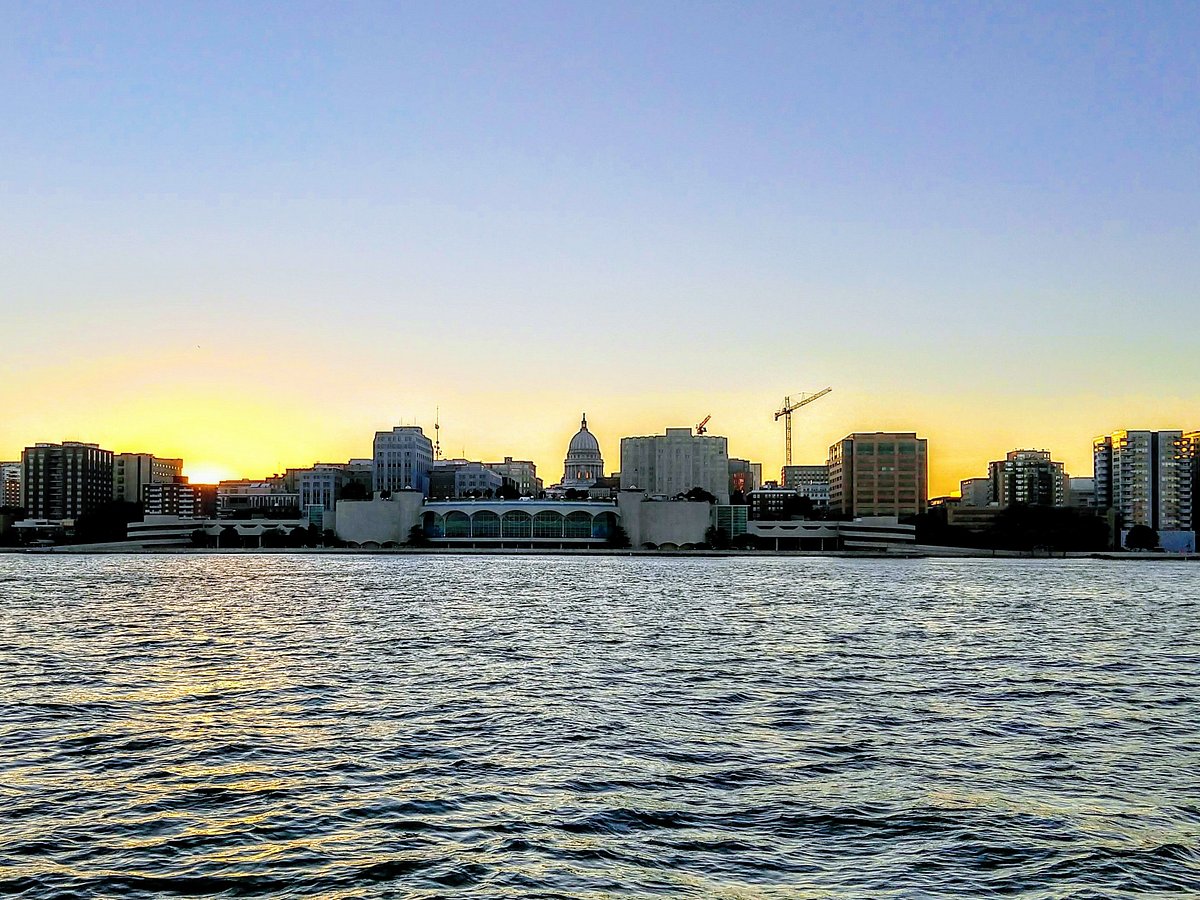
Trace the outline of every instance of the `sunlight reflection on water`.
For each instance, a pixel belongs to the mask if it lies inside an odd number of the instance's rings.
[[[1001,890],[1030,897],[1103,887],[1103,896],[1200,891],[1200,640],[1200,570],[1186,564],[1059,561],[340,556],[25,557],[0,555],[0,891],[31,897],[192,895],[586,897],[638,895],[874,897],[886,892],[951,897]]]

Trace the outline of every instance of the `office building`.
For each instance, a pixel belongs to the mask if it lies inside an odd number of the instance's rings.
[[[1091,477],[1068,476],[1066,477],[1065,496],[1065,506],[1080,509],[1094,509],[1096,505],[1095,490],[1095,479]]]
[[[62,444],[39,443],[24,450],[22,456],[22,505],[30,519],[56,522],[75,519],[113,501],[113,453],[90,443],[64,442]]]
[[[925,512],[928,496],[928,474],[927,441],[913,433],[853,433],[830,447],[828,463],[831,510],[849,516],[911,516]]]
[[[789,520],[796,516],[801,506],[800,496],[795,489],[782,488],[776,485],[770,485],[753,490],[746,495],[749,520]]]
[[[541,493],[543,485],[542,479],[538,478],[536,472],[536,466],[532,461],[524,460],[515,460],[511,457],[506,456],[502,462],[484,463],[487,468],[500,475],[517,490],[521,496],[536,497]]]
[[[373,491],[415,490],[427,495],[429,490],[429,474],[433,464],[433,444],[419,426],[398,426],[389,431],[376,432],[373,444]]]
[[[651,495],[676,496],[697,487],[714,495],[721,504],[729,503],[729,463],[726,437],[693,434],[691,428],[667,428],[665,434],[622,438],[620,484],[622,490],[640,489]]]
[[[1096,503],[1099,510],[1115,510],[1124,529],[1143,524],[1161,532],[1192,529],[1192,483],[1193,465],[1189,455],[1189,442],[1182,431],[1121,430],[1098,438],[1093,441]]]
[[[428,496],[432,499],[446,500],[469,497],[493,497],[506,482],[506,477],[480,462],[463,459],[436,460],[430,474],[430,486]]]
[[[1062,506],[1066,502],[1064,464],[1052,460],[1050,452],[1042,450],[1016,450],[1008,452],[1004,460],[989,462],[989,500],[1003,508],[1018,504],[1041,506]]]
[[[961,506],[970,507],[987,507],[991,501],[991,479],[985,476],[960,480],[960,488]]]
[[[780,486],[796,491],[799,496],[809,498],[816,507],[826,508],[829,503],[829,482],[828,467],[824,465],[785,465],[781,470]]]
[[[114,482],[112,499],[129,503],[143,503],[144,488],[148,485],[170,483],[182,476],[183,460],[160,458],[148,453],[120,453],[113,456]]]
[[[348,481],[346,464],[334,463],[318,463],[309,468],[295,470],[295,490],[298,496],[298,504],[302,513],[315,507],[326,512],[333,512],[343,488]]]

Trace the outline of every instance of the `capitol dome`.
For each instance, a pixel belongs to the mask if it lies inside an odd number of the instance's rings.
[[[604,465],[600,450],[599,443],[595,436],[589,431],[585,412],[582,417],[580,429],[570,441],[564,464],[563,487],[579,489],[593,486],[604,474]]]

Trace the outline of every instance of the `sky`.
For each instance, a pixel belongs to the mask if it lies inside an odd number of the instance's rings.
[[[0,3],[0,460],[37,441],[89,440],[111,449],[181,457],[193,478],[265,476],[286,467],[369,456],[374,431],[440,420],[445,455],[533,458],[548,484],[558,480],[567,443],[585,410],[611,470],[619,469],[619,438],[700,422],[729,439],[730,455],[760,460],[769,478],[783,462],[783,426],[772,418],[784,395],[833,386],[832,393],[796,414],[795,463],[823,463],[830,443],[853,431],[914,430],[929,439],[932,494],[948,493],[1015,447],[1050,449],[1072,474],[1091,474],[1091,438],[1119,428],[1200,428],[1200,304],[1200,4],[866,3]]]

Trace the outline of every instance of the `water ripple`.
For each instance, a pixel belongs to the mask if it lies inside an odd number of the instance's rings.
[[[726,898],[1023,897],[1191,897],[1200,892],[1200,569],[1176,564],[1075,561],[402,557],[212,555],[168,557],[0,557],[0,893],[30,898],[205,896],[570,898],[681,896]]]

